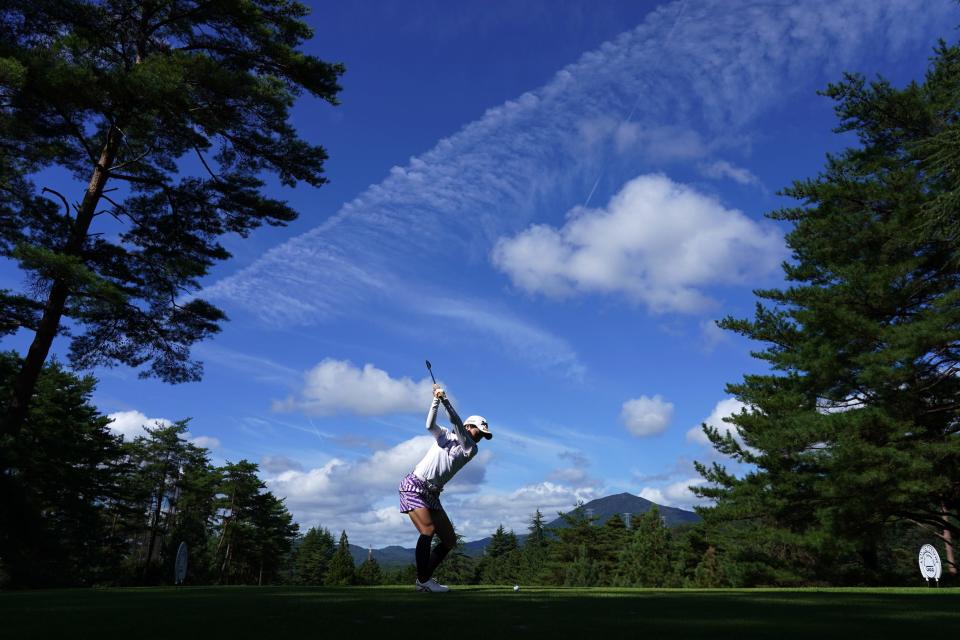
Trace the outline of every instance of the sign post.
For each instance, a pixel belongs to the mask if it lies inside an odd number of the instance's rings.
[[[928,585],[931,578],[935,580],[936,586],[939,586],[939,578],[941,575],[941,561],[938,553],[935,547],[929,544],[926,544],[921,547],[918,560],[921,573]]]
[[[181,542],[177,552],[175,564],[175,584],[179,585],[183,583],[185,579],[187,570],[188,558],[187,547],[185,542]]]

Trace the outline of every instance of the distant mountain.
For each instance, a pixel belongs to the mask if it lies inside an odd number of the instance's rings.
[[[630,518],[648,512],[652,507],[656,506],[665,523],[669,527],[700,522],[700,517],[695,513],[677,508],[657,505],[649,500],[625,492],[593,500],[568,513],[572,513],[581,510],[598,518],[597,524],[601,525],[614,515],[619,514],[626,519],[625,514],[631,514]],[[563,519],[559,517],[545,526],[552,528],[558,528],[567,526]]]
[[[626,493],[622,493],[592,500],[578,508],[597,518],[597,525],[601,525],[616,513],[624,517],[627,513],[632,518],[648,511],[653,507],[657,507],[666,525],[670,527],[699,522],[700,518],[696,513],[678,508],[661,506],[641,497]],[[414,549],[397,546],[389,546],[384,548],[373,550],[373,556],[383,568],[393,569],[415,563]],[[492,537],[486,537],[479,540],[464,543],[463,552],[470,557],[482,556]],[[357,566],[367,559],[369,550],[353,545],[349,546]],[[545,524],[545,528],[561,528],[568,525],[559,517]],[[527,537],[526,533],[518,533],[517,538],[521,545]],[[574,509],[569,514],[578,510]]]
[[[372,553],[374,558],[381,567],[387,569],[394,569],[403,567],[407,565],[415,563],[414,549],[410,548],[409,549],[394,545],[378,549],[373,549]],[[365,561],[366,561],[370,552],[369,549],[364,548],[351,544],[349,546],[351,554],[357,567]]]

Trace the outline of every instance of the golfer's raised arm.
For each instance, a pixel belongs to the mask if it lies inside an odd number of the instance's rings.
[[[467,431],[461,419],[447,398],[443,397],[442,401],[451,423],[454,429],[454,432],[461,446],[465,449],[469,449],[474,446],[474,442]]]
[[[435,396],[432,401],[426,420],[426,428],[435,438],[439,438],[443,431],[443,429],[436,423],[436,419],[439,403],[440,405],[440,397]]]

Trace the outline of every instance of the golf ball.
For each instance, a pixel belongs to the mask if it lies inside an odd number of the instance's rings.
[[[520,588],[519,585],[514,585],[513,589],[516,593],[517,590],[518,592]]]

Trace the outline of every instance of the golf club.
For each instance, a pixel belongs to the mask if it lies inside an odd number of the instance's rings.
[[[433,374],[431,364],[429,360],[426,360],[426,366],[428,370],[429,371],[434,384],[436,384],[436,380]]]

